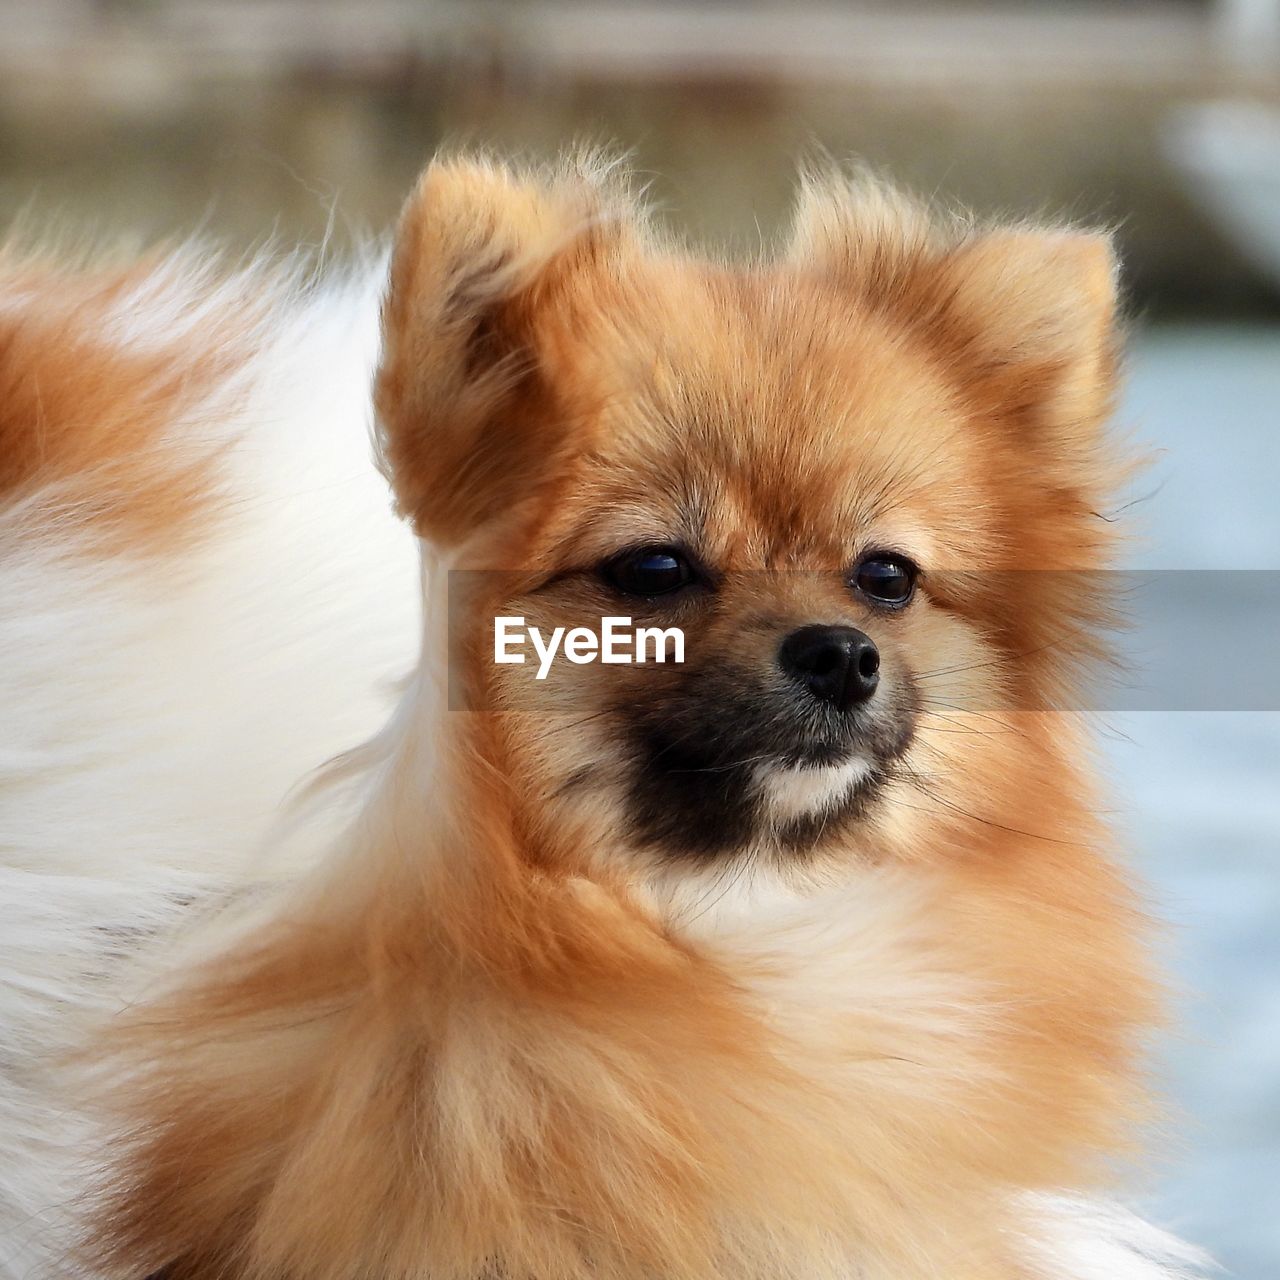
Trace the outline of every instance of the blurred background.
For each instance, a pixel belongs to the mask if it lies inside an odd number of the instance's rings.
[[[663,214],[701,239],[752,250],[785,219],[797,159],[819,146],[837,157],[859,156],[918,190],[989,212],[1062,215],[1118,229],[1135,321],[1129,388],[1119,423],[1156,449],[1156,463],[1130,495],[1143,537],[1130,563],[1174,575],[1190,627],[1174,629],[1206,664],[1240,620],[1202,603],[1215,571],[1251,570],[1262,601],[1277,601],[1280,578],[1280,0],[1103,0],[985,4],[968,0],[760,3],[594,0],[0,0],[0,223],[143,242],[196,231],[240,249],[267,239],[342,248],[388,225],[420,166],[442,140],[545,155],[580,137],[628,148]],[[1197,711],[1172,696],[1101,717],[1120,823],[1169,929],[1165,939],[1184,1024],[1158,1056],[1173,1105],[1163,1157],[1151,1170],[1143,1207],[1212,1250],[1242,1280],[1280,1278],[1280,698],[1257,695],[1244,671],[1231,697]],[[1267,665],[1275,664],[1280,615],[1268,604],[1251,618]],[[1142,685],[1142,637],[1133,645],[1133,681]]]

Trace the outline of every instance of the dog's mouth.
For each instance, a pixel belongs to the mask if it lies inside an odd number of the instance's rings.
[[[776,722],[733,733],[726,717],[700,725],[640,724],[630,746],[631,765],[626,808],[631,833],[639,844],[676,856],[710,857],[758,846],[763,842],[786,852],[806,851],[861,818],[875,802],[895,760],[906,750],[912,735],[911,717],[891,717],[882,724],[851,725],[839,736],[829,731],[802,737]]]
[[[821,826],[853,806],[865,806],[885,779],[884,767],[865,754],[846,750],[811,753],[800,763],[760,767],[756,774],[756,802],[760,820],[788,847],[803,844],[810,825]]]
[[[857,755],[849,743],[825,740],[803,744],[781,753],[777,762],[780,768],[800,771],[829,768],[846,764]]]

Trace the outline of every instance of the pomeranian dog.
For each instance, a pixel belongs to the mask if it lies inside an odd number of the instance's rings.
[[[983,225],[933,212],[872,180],[823,171],[805,178],[786,247],[740,267],[695,257],[654,230],[616,167],[588,159],[525,173],[482,159],[432,164],[406,207],[390,258],[327,279],[260,262],[229,271],[197,253],[77,269],[11,256],[0,310],[0,699],[5,709],[0,771],[0,1274],[220,1280],[1166,1280],[1198,1272],[1200,1256],[1108,1199],[1117,1161],[1146,1120],[1141,1053],[1159,1014],[1139,901],[1112,855],[1079,708],[1105,649],[1111,494],[1127,469],[1104,430],[1117,382],[1116,270],[1107,238],[1067,228]],[[620,618],[660,634],[663,662],[584,662],[570,632]],[[572,661],[520,662],[500,632],[514,622],[564,641]]]

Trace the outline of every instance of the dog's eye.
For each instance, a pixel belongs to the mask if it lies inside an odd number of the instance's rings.
[[[875,603],[896,606],[905,605],[913,595],[918,570],[915,565],[905,557],[888,553],[875,553],[862,560],[856,567],[852,576],[852,583],[861,594]]]
[[[604,576],[618,589],[629,595],[651,597],[671,593],[693,582],[696,575],[687,557],[679,549],[660,546],[647,546],[624,553],[604,565]]]

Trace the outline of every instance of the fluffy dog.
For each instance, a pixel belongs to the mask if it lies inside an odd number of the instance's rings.
[[[260,265],[227,276],[189,256],[109,272],[12,264],[5,285],[0,654],[8,724],[0,787],[13,931],[3,940],[0,1208],[14,1276],[71,1266],[105,1276],[208,1280],[1165,1280],[1196,1268],[1196,1254],[1097,1197],[1144,1113],[1140,1050],[1158,1015],[1139,904],[1111,853],[1078,714],[1110,606],[1101,582],[1116,533],[1102,514],[1125,468],[1104,430],[1116,383],[1115,266],[1105,237],[1055,227],[986,227],[934,214],[877,183],[826,172],[805,179],[788,245],[769,261],[729,266],[694,256],[655,232],[616,171],[592,161],[524,174],[484,161],[440,160],[406,206],[390,262],[335,285]],[[494,661],[497,618],[571,628],[619,615],[685,636],[685,662],[533,668]],[[370,421],[402,525],[365,455]],[[336,755],[285,822],[281,797]]]

